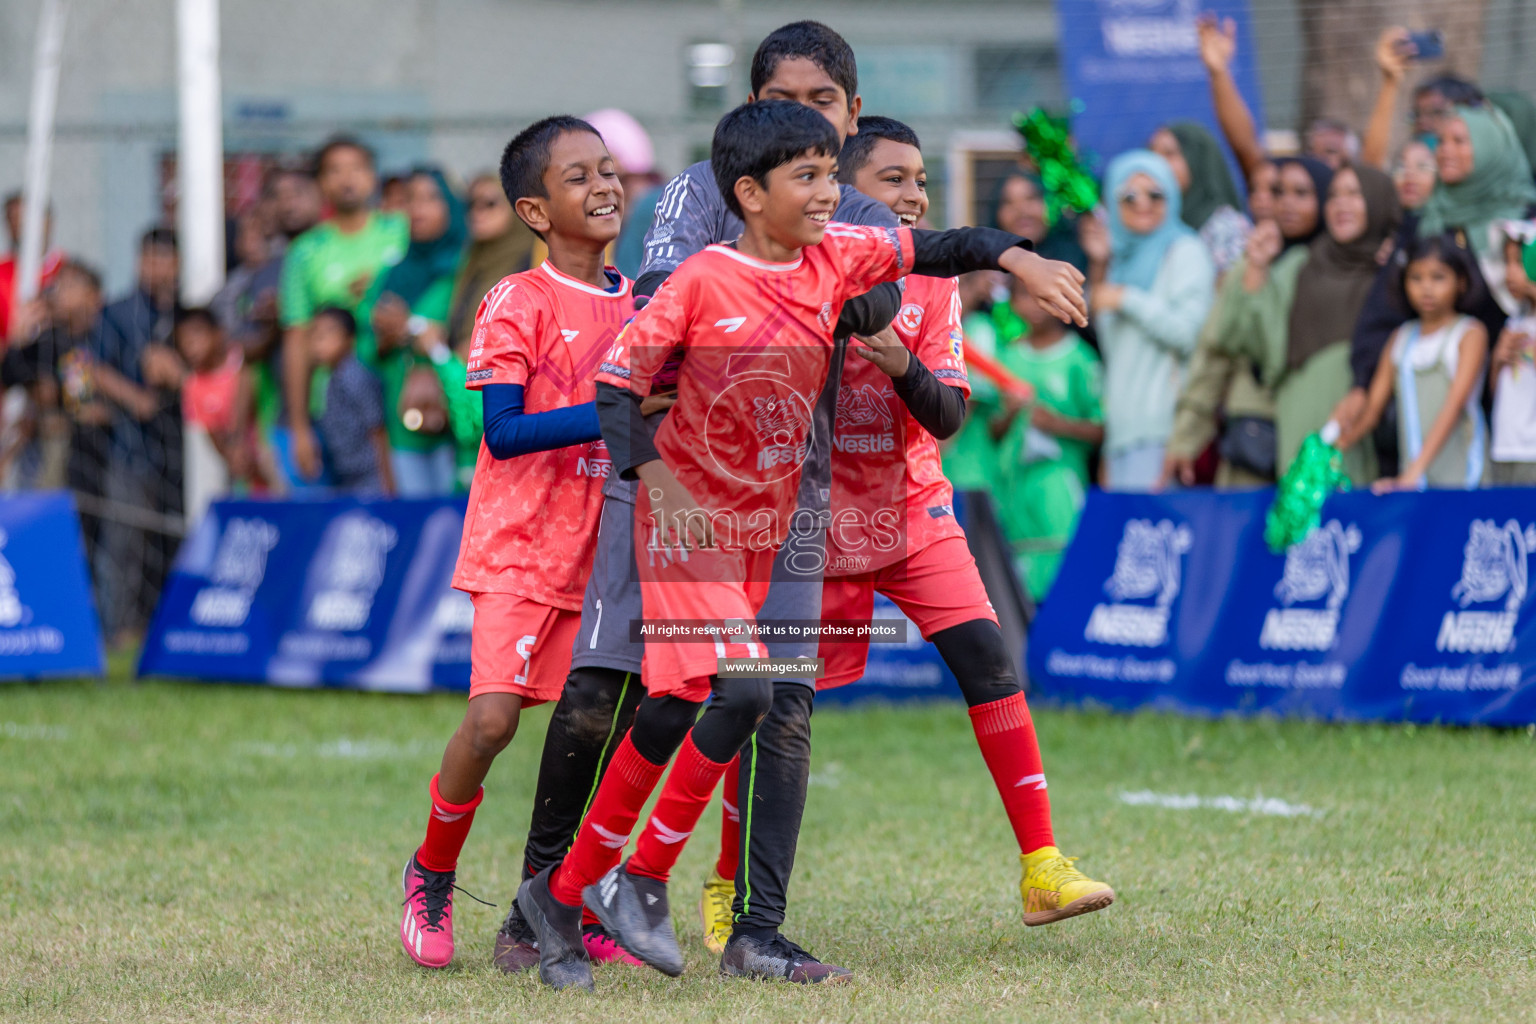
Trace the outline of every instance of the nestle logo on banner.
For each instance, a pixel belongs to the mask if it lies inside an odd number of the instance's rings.
[[[1196,20],[1199,10],[1194,0],[1101,0],[1103,42],[1106,53],[1120,57],[1152,57],[1187,55],[1199,52]]]
[[[234,518],[225,525],[209,576],[209,584],[197,592],[188,615],[195,625],[213,628],[232,628],[242,626],[248,617],[254,595],[264,579],[268,556],[279,540],[279,530],[267,520]]]
[[[367,622],[376,592],[384,580],[387,554],[397,543],[397,531],[387,523],[366,515],[358,515],[341,519],[332,527],[334,533],[321,587],[312,600],[306,614],[306,624],[312,629],[330,631],[351,631],[363,628]]]
[[[1155,524],[1145,518],[1127,521],[1118,549],[1113,574],[1103,587],[1114,603],[1095,605],[1084,632],[1085,640],[1111,645],[1141,647],[1164,646],[1168,638],[1167,628],[1172,606],[1180,591],[1183,556],[1193,544],[1189,527],[1164,519]],[[1147,604],[1125,603],[1131,601],[1151,601]]]
[[[470,633],[473,625],[474,610],[473,601],[467,593],[451,589],[440,598],[433,615],[433,628],[442,633]]]
[[[1531,550],[1536,549],[1536,525],[1522,526],[1512,518],[1501,527],[1492,520],[1475,520],[1470,524],[1460,579],[1452,588],[1451,595],[1463,610],[1445,612],[1436,641],[1437,651],[1461,653],[1498,653],[1515,649],[1514,632],[1520,608],[1528,594],[1528,561]],[[1502,610],[1469,610],[1470,605],[1501,601],[1505,604]]]
[[[1341,608],[1348,596],[1350,587],[1350,557],[1361,548],[1362,536],[1355,524],[1344,527],[1336,520],[1332,520],[1287,550],[1282,578],[1273,593],[1283,607],[1270,609],[1266,615],[1259,643],[1264,649],[1320,651],[1331,649],[1336,641]],[[1322,608],[1297,608],[1292,605],[1323,602]]]

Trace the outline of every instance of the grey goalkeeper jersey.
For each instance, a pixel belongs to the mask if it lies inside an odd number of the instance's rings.
[[[644,260],[637,282],[655,285],[645,280],[648,275],[673,273],[687,258],[712,244],[734,241],[744,230],[744,222],[728,209],[714,177],[711,165],[707,160],[691,166],[668,182],[656,207],[655,218],[644,239]],[[833,424],[847,341],[841,338],[834,347],[827,381],[813,409],[812,442],[803,465],[798,497],[799,508],[810,510],[822,521],[830,503],[831,463]],[[844,183],[834,220],[851,224],[896,228],[900,222],[888,207]],[[604,490],[633,502],[636,484],[612,474]]]

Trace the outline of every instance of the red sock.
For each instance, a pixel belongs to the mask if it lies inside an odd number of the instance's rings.
[[[627,733],[617,749],[570,849],[561,865],[552,875],[550,886],[554,898],[570,906],[581,905],[581,890],[600,878],[618,862],[640,812],[654,790],[666,765],[654,765],[641,756]]]
[[[1029,853],[1046,846],[1054,845],[1045,776],[1035,731],[1023,692],[1007,698],[968,709],[978,744],[996,785],[1022,853]]]
[[[717,763],[706,759],[695,746],[690,732],[683,743],[656,805],[629,861],[629,873],[665,881],[713,794],[721,778],[733,762]]]
[[[434,774],[429,787],[432,803],[425,839],[415,855],[422,868],[438,872],[455,871],[462,847],[468,836],[476,810],[483,798],[483,786],[479,789],[471,801],[457,805],[448,802],[438,793],[439,777]]]
[[[730,762],[725,774],[722,789],[722,800],[723,806],[720,851],[715,870],[719,877],[729,879],[736,878],[739,859],[740,839],[740,816],[738,807],[740,766],[739,755]]]

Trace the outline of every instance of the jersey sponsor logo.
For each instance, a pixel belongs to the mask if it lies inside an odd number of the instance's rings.
[[[882,454],[894,452],[897,447],[894,437],[889,434],[849,434],[839,433],[834,438],[834,446],[839,453],[847,455]]]
[[[577,457],[576,470],[577,475],[601,479],[606,479],[611,475],[612,463],[609,459],[583,455]]]
[[[1095,605],[1084,631],[1085,639],[1103,644],[1140,647],[1159,647],[1168,643],[1167,627],[1173,605],[1180,592],[1183,556],[1192,547],[1192,535],[1187,525],[1174,523],[1166,519],[1154,523],[1146,518],[1127,521],[1119,546],[1112,575],[1102,587],[1112,602]]]
[[[901,307],[897,316],[897,321],[901,329],[910,334],[917,334],[923,319],[924,311],[922,307],[914,303],[908,303]]]
[[[872,384],[866,383],[858,386],[843,385],[839,390],[836,413],[839,425],[853,428],[878,425],[887,430],[891,430],[895,423],[884,394]]]
[[[743,316],[724,318],[717,320],[714,326],[724,328],[724,333],[730,334],[735,332],[743,326],[747,318]]]
[[[1261,648],[1273,650],[1327,651],[1336,643],[1341,609],[1350,591],[1350,557],[1359,550],[1362,542],[1361,533],[1353,523],[1346,527],[1337,520],[1330,521],[1287,551],[1281,580],[1275,587],[1274,594],[1282,607],[1272,608],[1266,614],[1259,642]],[[1322,607],[1294,607],[1321,602]]]
[[[560,332],[564,341],[568,344],[572,342],[578,337],[580,333],[579,329],[575,330],[561,329]]]
[[[1536,524],[1523,527],[1512,518],[1501,527],[1492,520],[1475,520],[1470,524],[1468,538],[1464,548],[1461,578],[1450,590],[1459,608],[1444,613],[1436,642],[1436,650],[1458,653],[1495,653],[1513,650],[1516,619],[1529,591],[1529,555],[1536,547]],[[1473,609],[1471,605],[1503,601],[1502,609]]]
[[[466,373],[466,380],[471,382],[475,381],[488,380],[494,375],[494,371],[489,368],[471,370]]]

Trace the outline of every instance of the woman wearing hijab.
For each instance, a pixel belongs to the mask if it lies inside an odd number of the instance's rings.
[[[1391,178],[1376,168],[1350,163],[1335,173],[1329,185],[1323,215],[1326,230],[1286,266],[1279,259],[1285,245],[1278,229],[1257,228],[1248,251],[1241,289],[1231,296],[1230,321],[1220,343],[1230,352],[1250,358],[1263,383],[1275,390],[1277,471],[1283,475],[1307,435],[1321,428],[1351,384],[1349,337],[1378,272],[1378,252],[1397,227],[1401,214]],[[1376,454],[1365,446],[1347,452],[1344,468],[1354,482],[1365,485],[1376,478]]]
[[[1147,147],[1168,161],[1182,194],[1181,220],[1198,233],[1212,254],[1219,274],[1223,274],[1241,254],[1252,224],[1241,212],[1242,201],[1218,142],[1208,130],[1195,122],[1178,121],[1156,130]]]
[[[1215,265],[1196,232],[1181,220],[1181,196],[1169,162],[1148,150],[1133,150],[1116,157],[1107,168],[1104,191],[1106,214],[1084,222],[1082,241],[1090,260],[1091,304],[1105,367],[1104,389],[1105,439],[1101,472],[1103,486],[1118,490],[1152,490],[1161,476],[1165,446],[1172,429],[1174,406],[1184,379],[1187,363],[1214,297]]]
[[[407,182],[406,212],[410,223],[410,241],[403,259],[379,276],[358,310],[359,336],[356,353],[382,380],[386,425],[397,492],[402,497],[425,497],[452,493],[455,483],[455,458],[443,393],[430,365],[419,359],[412,345],[417,337],[430,333],[440,338],[449,316],[455,280],[466,236],[464,206],[439,170],[427,168],[412,172]]]
[[[1195,463],[1220,430],[1215,486],[1223,488],[1259,487],[1274,482],[1276,457],[1274,396],[1249,358],[1229,352],[1222,339],[1241,328],[1234,321],[1238,308],[1233,298],[1241,292],[1249,260],[1241,255],[1223,278],[1214,307],[1201,332],[1186,386],[1178,398],[1173,435],[1169,442],[1163,481],[1189,486],[1195,482]],[[1306,157],[1285,157],[1271,163],[1268,172],[1256,171],[1249,209],[1255,223],[1273,225],[1265,233],[1278,229],[1282,242],[1281,254],[1272,263],[1271,274],[1290,277],[1307,256],[1307,247],[1322,230],[1322,203],[1333,172],[1319,161]]]

